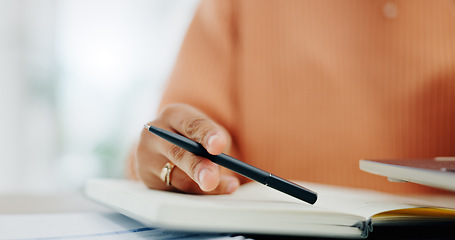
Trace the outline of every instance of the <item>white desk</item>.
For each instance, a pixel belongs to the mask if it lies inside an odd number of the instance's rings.
[[[84,197],[82,193],[78,192],[66,192],[68,193],[54,194],[43,194],[43,195],[23,193],[0,194],[0,214],[25,214],[48,213],[76,212],[87,211],[105,212],[110,210]]]

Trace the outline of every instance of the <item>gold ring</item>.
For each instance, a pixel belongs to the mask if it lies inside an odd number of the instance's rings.
[[[166,183],[167,186],[169,186],[171,185],[170,180],[171,182],[171,172],[175,165],[173,163],[169,162],[168,163],[167,162],[163,168],[162,168],[160,176],[161,180]]]

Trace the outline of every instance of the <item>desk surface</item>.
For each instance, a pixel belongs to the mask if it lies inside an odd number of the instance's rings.
[[[0,214],[28,214],[51,213],[78,212],[83,211],[111,211],[111,210],[84,197],[82,193],[78,192],[67,192],[69,193],[57,194],[36,194],[22,193],[0,194]]]

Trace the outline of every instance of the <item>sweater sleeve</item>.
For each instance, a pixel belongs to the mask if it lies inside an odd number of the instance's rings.
[[[159,108],[160,110],[165,106],[172,103],[185,103],[193,106],[201,110],[214,120],[225,127],[229,131],[231,131],[234,117],[235,101],[235,77],[236,73],[234,60],[235,56],[235,34],[232,1],[209,1],[202,0],[190,25],[184,40],[173,71],[168,82]]]

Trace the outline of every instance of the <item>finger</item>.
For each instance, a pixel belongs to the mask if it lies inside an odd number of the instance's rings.
[[[151,133],[143,132],[142,131],[136,154],[137,156],[137,172],[140,178],[149,188],[163,190],[171,190],[166,185],[160,178],[160,172],[163,167],[169,160],[161,154],[155,150],[154,144],[152,144],[154,139]]]
[[[184,171],[193,181],[197,182],[201,190],[206,191],[213,191],[219,183],[220,179],[219,166],[207,159],[195,155],[159,137],[144,130],[141,134],[141,143],[154,143],[152,144],[141,144],[138,148],[138,165],[141,166],[139,174],[144,181],[148,181],[154,184],[157,183],[156,178],[160,176],[161,170],[166,162],[170,161],[176,165],[180,169]],[[146,175],[151,173],[154,175],[155,179]],[[150,123],[159,126],[161,124],[155,122]],[[165,189],[160,183],[159,189]]]
[[[220,178],[220,182],[215,190],[207,193],[210,194],[228,194],[232,193],[237,190],[240,185],[240,182],[238,178],[230,175],[221,175]]]
[[[197,156],[173,144],[168,144],[171,146],[167,146],[168,151],[164,155],[181,169],[190,177],[196,182],[198,183],[200,188],[204,191],[212,191],[216,188],[219,183],[220,179],[220,175],[219,166],[207,159],[202,157]]]
[[[171,186],[175,189],[183,192],[195,194],[205,194],[209,195],[216,194],[228,194],[233,192],[239,187],[240,183],[238,179],[234,176],[224,175],[220,176],[220,181],[216,188],[211,191],[203,191],[196,182],[193,181],[185,172],[175,166],[171,172],[170,179]]]
[[[179,104],[173,104],[163,110],[162,116],[167,119],[170,126],[173,130],[197,142],[201,143],[208,152],[214,155],[217,155],[221,153],[226,149],[230,147],[230,137],[226,130],[197,109],[187,105]]]
[[[163,169],[169,161],[165,156],[149,151],[150,148],[147,148],[138,150],[138,161],[141,161],[141,166],[138,170],[139,175],[142,181],[150,188],[160,190],[173,190],[177,189],[185,192],[192,193],[197,193],[202,192],[197,183],[193,181],[190,177],[177,166],[173,167],[170,172],[170,186],[166,184],[165,180],[161,176]]]
[[[200,143],[212,154],[220,154],[226,148],[230,142],[229,134],[221,126],[217,124],[200,111],[190,106],[182,104],[173,104],[166,107],[162,112],[159,119],[155,122],[160,124],[165,124],[174,131]],[[178,166],[190,176],[193,180],[197,182],[203,191],[212,191],[216,188],[220,181],[219,166],[206,159],[198,157],[191,153],[165,141],[161,141],[160,148],[156,150],[161,151],[164,155]]]
[[[161,164],[161,168],[152,167],[151,168],[152,164],[147,167],[141,168],[141,174],[143,182],[150,188],[160,190],[176,190],[188,193],[197,194],[228,194],[233,192],[239,187],[240,183],[239,179],[236,177],[228,175],[224,175],[220,176],[220,182],[214,190],[210,191],[203,191],[196,182],[192,179],[182,170],[176,166],[171,169],[170,174],[170,185],[167,185],[161,177],[161,172],[165,165],[169,161],[163,157],[162,158],[153,160],[156,166],[159,161]]]

